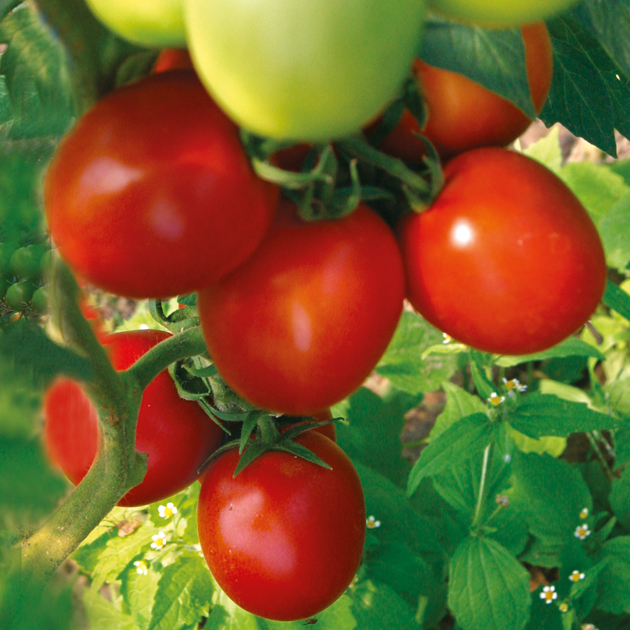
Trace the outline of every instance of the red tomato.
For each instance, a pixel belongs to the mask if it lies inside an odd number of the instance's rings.
[[[297,437],[297,442],[310,449],[331,466],[329,470],[284,452],[266,452],[233,478],[239,458],[237,450],[228,451],[211,464],[203,480],[198,503],[198,531],[203,552],[211,572],[225,593],[242,608],[264,618],[286,621],[308,618],[320,612],[340,597],[351,582],[360,564],[365,536],[366,515],[363,494],[359,478],[350,460],[336,444],[313,431]]]
[[[414,63],[413,70],[428,108],[428,121],[422,133],[433,143],[442,158],[447,158],[470,149],[485,146],[507,146],[525,131],[532,121],[514,104],[463,75],[431,66],[418,59]],[[551,83],[553,66],[551,41],[545,24],[541,22],[521,28],[525,48],[527,73],[533,102],[537,112],[541,110],[547,97]],[[426,154],[424,144],[413,134],[421,131],[410,111],[405,110],[399,124],[379,145],[384,152],[412,163],[420,163]]]
[[[49,228],[62,256],[77,273],[96,286],[114,293],[138,298],[167,297],[190,292],[211,284],[244,262],[258,246],[272,222],[279,188],[256,178],[239,140],[238,129],[214,104],[192,71],[174,71],[150,76],[114,92],[94,106],[63,139],[47,173],[44,192]]]
[[[412,305],[430,322],[459,341],[486,352],[521,355],[541,351],[558,343],[576,331],[587,321],[602,297],[607,271],[603,248],[597,230],[583,206],[560,179],[539,163],[521,154],[498,148],[485,148],[464,153],[446,164],[444,187],[428,211],[403,217],[400,233],[407,278],[407,294]]]
[[[262,408],[289,415],[311,415],[336,403],[357,389],[375,366],[388,345],[401,315],[404,295],[404,275],[400,253],[393,235],[383,220],[367,206],[360,206],[350,215],[342,219],[304,222],[299,219],[291,202],[285,200],[279,207],[277,219],[264,242],[251,259],[223,280],[199,292],[198,303],[201,325],[212,360],[227,383],[245,399]]]
[[[161,73],[169,70],[184,69],[192,69],[193,67],[190,55],[187,49],[171,48],[166,48],[160,53],[153,68],[153,73]]]
[[[149,455],[147,472],[142,482],[127,493],[118,504],[125,506],[139,506],[161,500],[185,488],[198,478],[197,470],[222,441],[222,431],[206,414],[197,403],[180,398],[168,372],[164,370],[149,384],[144,393],[139,414],[136,437],[136,449]],[[81,481],[89,469],[96,455],[98,439],[97,411],[80,385],[66,378],[60,378],[47,391],[44,402],[44,442],[51,461],[62,470],[75,485]],[[113,365],[119,371],[129,367],[152,347],[171,336],[166,332],[150,330],[117,333],[104,337],[101,342],[108,347]]]

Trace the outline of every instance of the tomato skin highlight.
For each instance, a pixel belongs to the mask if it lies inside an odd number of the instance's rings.
[[[221,444],[223,432],[195,402],[181,399],[167,371],[163,371],[145,389],[139,413],[136,436],[136,449],[149,455],[147,472],[142,482],[127,493],[118,504],[122,506],[138,506],[161,500],[186,488],[199,477],[197,470]],[[80,384],[64,377],[56,380],[46,392],[44,403],[44,444],[51,462],[63,471],[73,484],[77,485],[89,470],[96,455],[99,438],[96,410]],[[152,329],[111,334],[99,338],[109,351],[112,363],[118,371],[126,369],[156,344],[170,337],[170,333]]]
[[[401,257],[395,238],[387,225],[372,209],[361,205],[350,215],[342,219],[304,222],[297,217],[294,204],[284,199],[279,206],[277,218],[266,239],[251,259],[223,280],[198,293],[198,305],[202,330],[212,359],[223,378],[242,397],[261,408],[288,415],[311,415],[338,402],[358,388],[376,365],[392,337],[401,314],[404,295],[404,276]]]
[[[412,163],[422,163],[426,150],[422,141],[413,134],[421,133],[433,143],[441,158],[446,159],[470,149],[486,146],[506,146],[518,138],[532,122],[516,105],[461,74],[428,65],[420,59],[415,59],[413,70],[428,110],[426,127],[421,131],[416,120],[407,109],[403,113],[400,122],[388,136],[380,143],[379,148],[386,153]],[[552,48],[549,33],[543,22],[521,28],[525,48],[527,75],[536,112],[540,112],[546,100],[552,80],[553,66]]]
[[[225,593],[242,608],[264,618],[285,621],[304,619],[315,615],[336,601],[350,584],[360,564],[365,536],[365,504],[359,478],[350,460],[335,443],[311,430],[295,440],[311,450],[333,468],[328,470],[287,453],[277,451],[264,453],[234,478],[233,474],[239,459],[237,450],[228,451],[211,464],[203,479],[198,506],[198,532],[203,552],[211,572]]]
[[[400,0],[386,5],[380,0],[345,0],[341,2],[293,2],[285,0],[254,2],[247,0],[187,0],[184,11],[189,48],[198,74],[219,105],[241,126],[254,133],[279,139],[323,142],[348,136],[377,116],[397,95],[421,42],[426,12],[426,0]]]
[[[450,18],[490,28],[509,28],[518,27],[552,17],[566,11],[580,0],[512,0],[508,2],[501,0],[429,0],[429,5],[431,9]]]
[[[456,157],[445,168],[445,185],[430,208],[422,213],[403,217],[399,230],[407,278],[407,297],[416,310],[431,323],[460,342],[486,352],[518,355],[534,353],[554,346],[584,325],[601,300],[605,285],[607,270],[603,248],[596,228],[584,207],[560,179],[539,163],[521,154],[497,148],[472,150]]]
[[[49,229],[60,253],[76,273],[93,284],[112,293],[137,298],[164,298],[191,292],[215,282],[246,260],[256,249],[271,224],[277,203],[278,187],[257,178],[240,143],[238,130],[210,99],[193,72],[181,70],[153,75],[117,90],[91,108],[62,141],[46,175],[44,194]]]
[[[171,70],[176,70],[193,69],[192,62],[188,49],[174,48],[165,48],[160,54],[157,59],[153,68],[153,73],[159,73]]]

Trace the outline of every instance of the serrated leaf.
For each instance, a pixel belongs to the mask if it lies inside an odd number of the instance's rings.
[[[155,596],[161,576],[159,572],[147,570],[146,574],[132,565],[120,576],[120,594],[123,600],[122,610],[131,617],[140,630],[147,630],[151,619]]]
[[[602,610],[616,614],[624,612],[630,612],[630,536],[620,536],[605,543],[603,549],[602,560],[607,560],[607,564],[600,573],[599,587],[600,595],[597,606]]]
[[[606,258],[608,266],[615,268],[621,272],[624,272],[630,260],[630,191],[625,196],[620,199],[603,218],[599,224],[599,230],[606,254]]]
[[[618,88],[615,67],[597,40],[575,20],[563,16],[548,21],[547,25],[551,35],[554,54],[554,75],[548,98],[540,117],[548,127],[559,121],[574,134],[586,140],[616,158],[615,125],[624,112],[617,109],[618,96],[616,92]]]
[[[442,334],[415,313],[404,311],[393,338],[376,368],[377,372],[388,379],[393,386],[414,395],[423,392],[435,391],[442,383],[450,378],[455,370],[455,359],[447,356],[426,356],[425,352],[429,347],[442,342]]]
[[[614,417],[591,410],[584,404],[570,402],[551,395],[534,393],[522,398],[518,407],[509,417],[509,422],[512,427],[530,437],[535,438],[546,436],[568,437],[572,433],[613,429],[618,426],[619,421]]]
[[[521,630],[527,624],[531,600],[529,592],[529,572],[502,545],[490,539],[469,537],[460,543],[450,563],[449,593],[448,597],[449,607],[463,630]]]
[[[561,169],[563,162],[563,158],[559,140],[559,130],[557,126],[553,126],[547,135],[531,145],[523,151],[524,154],[538,161],[557,174]]]
[[[540,539],[547,545],[561,547],[574,538],[577,526],[582,522],[579,517],[581,511],[585,508],[592,510],[592,497],[579,471],[564,462],[546,455],[516,453],[514,454],[512,465],[513,477],[513,486],[509,493],[510,500],[519,505],[525,516],[530,533]]]
[[[190,552],[184,552],[174,563],[163,569],[155,596],[155,601],[148,630],[171,630],[187,625],[195,624],[200,620],[201,616],[207,614],[214,590],[213,584],[205,561],[197,554]]]
[[[496,428],[484,414],[475,414],[462,419],[454,424],[426,447],[414,465],[409,475],[407,491],[408,496],[413,494],[424,477],[433,476],[438,474],[449,467],[453,461],[459,461],[470,457],[484,450],[487,445],[492,441]]]
[[[577,356],[588,357],[593,357],[604,361],[604,355],[591,345],[575,337],[570,337],[559,344],[545,351],[529,355],[515,356],[503,356],[498,359],[496,364],[501,367],[510,367],[534,361],[542,361],[554,358],[564,358]]]
[[[611,494],[609,498],[612,509],[618,520],[628,529],[630,529],[630,467],[626,467],[623,471],[620,477],[613,478]]]
[[[428,64],[464,75],[494,92],[515,103],[531,118],[535,118],[535,111],[531,96],[525,65],[525,50],[522,36],[518,30],[498,29],[483,29],[458,23],[433,19],[428,22],[420,56]]]
[[[319,630],[353,630],[358,627],[353,612],[352,601],[347,595],[343,595],[328,608],[315,616],[317,623],[315,627]],[[261,630],[304,630],[305,626],[305,621],[283,622],[273,621],[257,618]]]

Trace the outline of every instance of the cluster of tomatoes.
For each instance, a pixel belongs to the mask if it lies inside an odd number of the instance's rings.
[[[208,0],[145,2],[89,0],[97,16],[123,36],[148,45],[181,44],[184,30],[196,68],[172,69],[187,57],[162,56],[158,72],[114,91],[89,110],[62,141],[46,175],[44,194],[50,234],[61,255],[80,277],[112,293],[137,298],[163,298],[196,292],[200,323],[210,357],[225,381],[248,402],[278,415],[315,416],[353,392],[373,370],[395,332],[406,297],[427,320],[456,339],[489,353],[525,354],[548,348],[580,329],[596,307],[603,292],[607,266],[598,233],[581,204],[557,177],[532,159],[505,149],[531,122],[517,107],[465,78],[415,60],[427,8],[418,0],[399,1],[383,10],[380,0],[349,3],[347,10],[324,3],[249,2]],[[361,486],[350,461],[332,440],[309,430],[294,440],[320,457],[329,469],[278,450],[264,453],[234,477],[240,456],[235,449],[219,455],[204,474],[197,516],[202,549],[215,579],[233,600],[258,616],[284,620],[308,618],[332,603],[350,583],[360,562],[365,532],[365,511]],[[380,150],[415,167],[428,155],[420,130],[446,162],[443,187],[423,212],[403,215],[394,232],[375,210],[363,203],[341,218],[305,221],[277,185],[256,176],[241,142],[238,128],[289,141],[328,142],[363,129],[368,139],[375,131],[370,124],[394,98],[411,66],[429,114],[423,128],[408,110],[390,134],[375,141]],[[181,399],[167,373],[160,374],[145,391],[137,428],[136,448],[149,454],[147,477],[123,498],[121,505],[140,505],[167,497],[196,480],[201,463],[221,444],[221,431],[194,402]],[[92,464],[99,440],[95,408],[77,384],[61,380],[48,392],[46,438],[52,457],[77,484]],[[522,28],[533,105],[540,111],[551,83],[552,57],[547,27],[540,22]],[[169,333],[141,331],[102,337],[116,369],[123,370]],[[495,14],[468,18],[507,24]],[[325,25],[314,40],[304,34],[316,24]],[[443,2],[443,11],[456,11],[457,2]],[[343,49],[332,45],[343,34]],[[265,26],[278,34],[271,42]]]

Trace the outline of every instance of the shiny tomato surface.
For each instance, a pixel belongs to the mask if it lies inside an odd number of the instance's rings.
[[[247,611],[264,618],[286,621],[308,618],[322,611],[340,597],[351,582],[361,562],[366,526],[365,504],[360,480],[349,458],[330,440],[312,431],[298,437],[296,441],[316,454],[330,466],[330,470],[283,452],[266,452],[233,478],[239,458],[237,449],[228,451],[211,464],[203,479],[198,506],[198,532],[203,552],[211,572],[221,587],[232,600]]]
[[[168,372],[164,370],[149,384],[143,395],[137,424],[136,449],[149,455],[147,472],[142,482],[127,493],[118,504],[124,506],[139,506],[161,500],[184,489],[198,478],[197,470],[220,445],[223,433],[196,402],[181,399]],[[96,410],[81,385],[65,377],[54,382],[46,393],[44,403],[44,443],[50,460],[63,471],[73,484],[77,485],[89,470],[96,455],[99,436]],[[120,371],[129,367],[152,347],[171,336],[166,332],[150,330],[117,333],[101,337],[101,342],[108,348],[113,366]]]
[[[305,222],[299,219],[292,203],[284,200],[279,207],[277,219],[264,242],[251,259],[223,280],[198,293],[198,303],[201,325],[209,352],[218,370],[229,385],[248,401],[262,408],[289,415],[308,415],[324,410],[353,392],[373,370],[392,337],[401,314],[404,295],[404,276],[399,248],[389,226],[368,206],[360,206],[350,215],[342,219]]]
[[[607,271],[603,248],[595,226],[581,203],[558,177],[539,163],[521,154],[498,148],[485,148],[464,153],[450,161],[445,168],[445,185],[429,209],[421,214],[410,214],[403,218],[400,228],[401,242],[407,277],[407,295],[412,304],[430,323],[459,341],[486,352],[519,355],[537,352],[551,347],[577,331],[591,316],[603,294]]]
[[[238,129],[214,104],[192,71],[181,70],[149,76],[112,93],[89,110],[62,141],[50,165],[45,182],[45,204],[50,231],[62,257],[85,280],[112,293],[137,298],[163,298],[194,291],[215,282],[246,260],[261,242],[274,217],[278,188],[257,178],[240,143]]]

